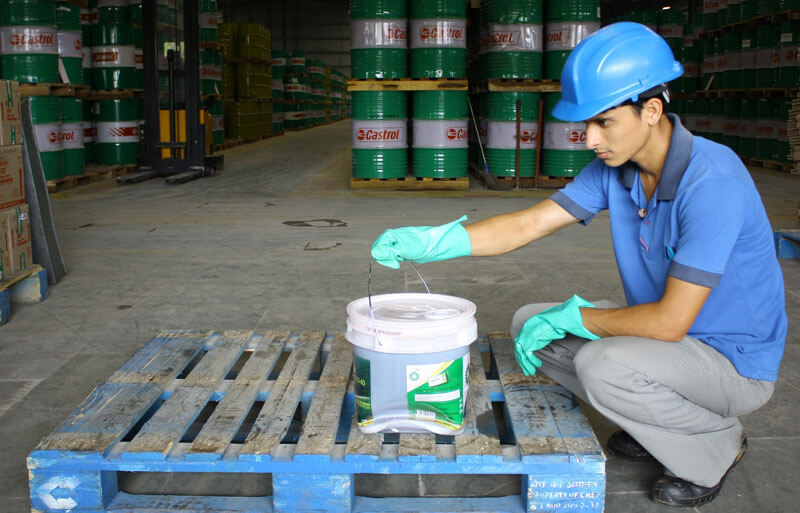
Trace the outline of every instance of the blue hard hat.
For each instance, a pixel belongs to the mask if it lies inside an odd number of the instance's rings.
[[[562,97],[553,110],[552,116],[567,121],[584,121],[627,100],[637,101],[641,93],[681,76],[684,72],[681,64],[676,60],[668,44],[662,37],[643,25],[631,22],[619,22],[607,26],[593,33],[580,42],[568,57],[561,74]]]

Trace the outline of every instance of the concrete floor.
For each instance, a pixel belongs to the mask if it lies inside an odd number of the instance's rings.
[[[475,183],[468,192],[350,192],[350,123],[345,121],[228,150],[225,170],[216,176],[173,187],[158,179],[128,187],[102,182],[53,195],[53,209],[69,273],[41,304],[13,307],[11,322],[0,329],[0,452],[5,463],[0,470],[0,512],[8,513],[30,511],[25,456],[96,387],[162,328],[345,331],[347,302],[366,295],[369,249],[376,236],[388,226],[446,223],[466,212],[473,220],[526,207],[550,195],[548,191],[492,192]],[[465,297],[478,304],[479,331],[506,329],[517,306],[531,302],[563,301],[575,292],[588,299],[606,298],[625,303],[610,245],[608,217],[600,215],[587,229],[577,225],[538,243],[501,257],[465,259],[421,266],[433,291]],[[783,260],[790,333],[775,395],[765,407],[743,419],[751,446],[743,462],[731,474],[719,499],[703,509],[703,513],[742,511],[763,513],[797,511],[797,491],[800,487],[800,359],[800,260]],[[653,465],[608,460],[607,513],[673,511],[653,504],[648,497],[648,486],[660,470]],[[776,229],[797,228],[800,177],[765,171],[753,171]],[[422,289],[413,271],[380,269],[373,272],[373,292],[392,292]],[[601,441],[614,428],[588,411]]]

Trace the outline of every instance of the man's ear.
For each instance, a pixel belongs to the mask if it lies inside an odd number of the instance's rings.
[[[664,113],[663,104],[661,100],[657,98],[649,98],[644,104],[642,110],[642,115],[647,123],[652,126],[656,125],[659,121]]]

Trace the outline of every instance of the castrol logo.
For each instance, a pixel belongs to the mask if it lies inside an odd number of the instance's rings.
[[[384,39],[387,41],[398,41],[407,39],[407,30],[402,27],[398,26],[384,26]]]
[[[449,140],[457,140],[455,141],[464,140],[467,138],[467,131],[462,128],[457,128],[451,127],[446,130],[446,135]]]
[[[520,141],[523,143],[535,142],[537,137],[536,131],[531,130],[520,130]]]
[[[550,32],[546,34],[546,41],[548,44],[559,43],[563,42],[567,40],[569,36],[569,30],[561,30],[559,31]]]
[[[54,144],[58,142],[58,133],[53,130],[48,133],[48,140],[49,142]]]
[[[11,35],[10,42],[12,46],[48,46],[56,44],[55,37],[55,33],[35,33],[31,34],[22,32],[21,34],[15,33]]]
[[[400,141],[400,128],[395,129],[385,129],[381,130],[369,129],[358,129],[357,138],[360,141],[373,141],[377,142],[390,141]]]
[[[117,62],[119,59],[119,52],[115,51],[108,51],[104,52],[93,52],[92,55],[93,62],[97,63],[108,62]]]
[[[569,142],[576,144],[581,143],[585,143],[586,139],[586,134],[584,130],[570,130],[568,137]]]
[[[75,41],[74,48],[79,51],[82,49],[81,39],[76,39]]]
[[[65,142],[72,142],[76,140],[76,134],[74,130],[65,130],[61,132],[61,139]]]
[[[425,25],[420,28],[419,35],[422,40],[459,40],[463,38],[463,28],[454,26],[444,27],[442,31],[437,25]]]
[[[492,45],[501,45],[505,44],[510,45],[515,45],[519,43],[520,37],[520,31],[504,31],[502,32],[496,32],[489,34],[488,43]]]

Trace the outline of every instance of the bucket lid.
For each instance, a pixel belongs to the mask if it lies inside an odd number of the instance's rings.
[[[368,298],[362,298],[351,302],[347,308],[348,317],[346,339],[356,346],[379,352],[410,354],[429,353],[450,350],[469,345],[477,338],[477,323],[475,319],[476,305],[470,301],[460,298],[446,295],[422,293],[396,293],[372,296],[372,310],[374,314],[374,320],[371,314]]]

